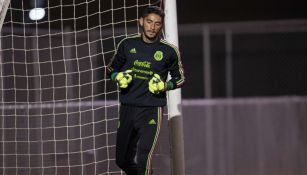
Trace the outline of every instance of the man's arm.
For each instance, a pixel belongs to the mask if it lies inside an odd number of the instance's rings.
[[[182,87],[185,81],[184,72],[182,64],[180,57],[180,54],[178,50],[175,46],[170,46],[173,48],[169,59],[167,60],[169,61],[167,65],[168,65],[165,69],[170,72],[171,78],[169,81],[165,82],[165,80],[161,79],[160,75],[156,74],[153,75],[153,76],[148,83],[149,91],[154,94],[158,94],[165,91],[171,90]]]
[[[120,72],[122,67],[123,67],[126,61],[126,58],[124,54],[124,40],[122,40],[118,45],[117,49],[115,53],[107,66],[107,75],[111,80],[115,80],[115,78],[118,72]]]
[[[167,83],[167,90],[171,90],[182,87],[185,81],[184,71],[181,59],[180,54],[177,48],[176,47],[172,47],[174,48],[174,51],[171,56],[170,61],[170,65],[169,70],[171,77],[171,78]]]
[[[126,62],[126,58],[124,53],[124,46],[123,39],[119,44],[117,49],[113,57],[107,67],[107,76],[112,80],[117,82],[120,88],[127,88],[129,83],[132,81],[132,74],[131,76],[132,71],[131,70],[127,70],[123,71],[122,68]]]

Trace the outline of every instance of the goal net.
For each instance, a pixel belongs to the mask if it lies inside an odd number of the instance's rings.
[[[140,32],[137,20],[140,12],[147,6],[160,4],[159,0],[29,0],[25,1],[17,0],[12,0],[6,14],[1,14],[0,19],[3,23],[1,32],[0,83],[0,123],[1,127],[0,154],[0,174],[7,175],[95,175],[123,174],[115,164],[114,156],[115,152],[115,137],[117,125],[118,109],[118,89],[106,76],[106,65],[113,55],[118,42],[123,38]],[[29,17],[30,10],[35,7],[39,7],[45,10],[45,17],[39,20],[32,21]],[[0,0],[1,7],[10,1]]]

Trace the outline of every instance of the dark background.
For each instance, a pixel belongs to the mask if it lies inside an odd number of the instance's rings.
[[[232,35],[233,43],[232,53],[233,61],[233,88],[232,97],[270,96],[299,95],[306,95],[307,84],[305,80],[307,75],[306,68],[307,64],[306,57],[306,30],[301,32],[259,33],[238,33]],[[205,24],[209,26],[216,24],[229,24],[236,22],[246,23],[275,21],[286,21],[307,19],[306,1],[300,0],[296,0],[292,1],[288,0],[248,1],[239,0],[195,1],[181,1],[177,1],[179,32],[182,26],[188,24]],[[186,86],[182,90],[183,98],[199,98],[205,97],[204,91],[205,87],[203,82],[204,77],[203,72],[204,69],[202,60],[203,56],[203,44],[201,32],[199,34],[183,36],[179,34],[179,44],[183,59],[187,78]],[[211,49],[211,64],[212,98],[218,98],[230,97],[226,95],[225,59],[226,57],[225,48],[225,33],[211,35],[210,39]],[[255,26],[256,32],[259,26]]]
[[[178,17],[178,21],[180,24],[187,23],[217,22],[234,21],[268,20],[287,19],[298,19],[307,17],[307,13],[306,9],[307,5],[306,1],[302,0],[251,0],[253,1],[245,0],[199,0],[195,1],[177,0]]]
[[[296,19],[307,18],[307,14],[306,9],[307,5],[306,1],[302,0],[255,0],[251,1],[245,0],[195,0],[191,1],[183,0],[177,0],[178,22],[180,24],[194,23],[211,22],[241,21],[260,20],[290,19]],[[25,1],[21,3],[20,0],[12,0],[11,4],[15,7],[19,7],[23,6],[27,8],[31,6],[30,0]],[[57,4],[59,4],[59,0],[53,0],[49,2],[50,6]],[[63,0],[62,3],[65,4],[69,4],[73,2],[72,0]],[[124,1],[118,0],[112,0],[115,5],[123,2]],[[100,2],[102,2],[108,6],[111,1],[109,0],[104,0]],[[75,4],[76,3],[84,2],[86,0],[74,0]],[[134,4],[134,0],[126,1],[127,5],[128,3]],[[44,5],[47,5],[45,0]]]

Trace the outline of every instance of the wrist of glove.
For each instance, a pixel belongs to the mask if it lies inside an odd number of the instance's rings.
[[[154,75],[150,80],[148,83],[149,91],[154,94],[158,94],[167,90],[167,83],[162,80],[161,79],[159,75],[158,74],[154,74]]]
[[[131,76],[132,70],[127,70],[123,72],[114,73],[111,77],[111,79],[115,80],[118,84],[120,88],[127,88],[129,84],[130,82],[131,84],[132,78],[132,74]]]

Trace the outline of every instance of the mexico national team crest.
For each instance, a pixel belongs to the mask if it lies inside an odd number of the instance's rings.
[[[163,52],[161,51],[156,51],[154,55],[154,59],[157,61],[161,61],[163,58]]]

